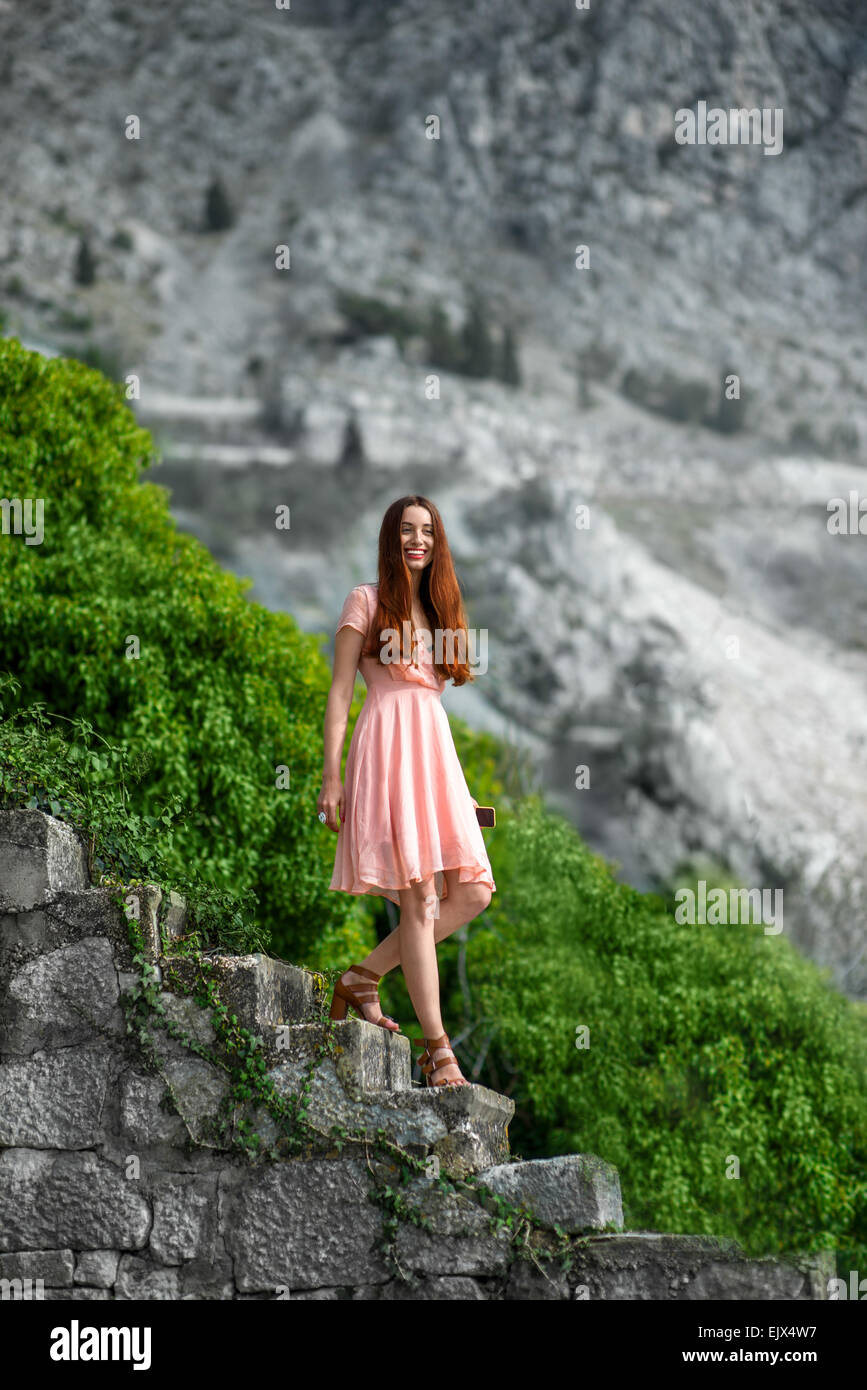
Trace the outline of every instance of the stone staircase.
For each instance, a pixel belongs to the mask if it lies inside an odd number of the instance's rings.
[[[310,1075],[306,1122],[327,1140],[333,1126],[387,1136],[427,1166],[404,1190],[429,1221],[429,1230],[401,1221],[393,1249],[402,1278],[380,1250],[383,1212],[367,1199],[370,1171],[388,1172],[386,1161],[358,1139],[309,1157],[283,1155],[274,1118],[252,1102],[235,1107],[235,1121],[248,1120],[278,1157],[249,1164],[214,1133],[212,1119],[229,1090],[225,1071],[180,1039],[154,1027],[150,1065],[127,1033],[119,995],[137,982],[126,920],[110,888],[90,886],[81,838],[70,826],[37,811],[0,811],[0,1278],[16,1290],[41,1279],[44,1298],[391,1298],[822,1299],[835,1269],[830,1253],[784,1261],[748,1259],[733,1240],[624,1231],[619,1177],[614,1167],[592,1154],[511,1162],[507,1134],[515,1103],[481,1085],[434,1091],[413,1081],[409,1038],[351,1018],[336,1025],[336,1047],[325,1049],[327,997],[323,976],[263,955],[209,954],[212,979],[230,1014],[259,1039],[269,1078],[280,1096],[298,1096]],[[215,1040],[210,1015],[188,995],[195,979],[193,962],[170,947],[184,932],[185,904],[173,894],[164,926],[169,945],[164,952],[157,926],[162,890],[149,884],[134,889],[146,954],[157,972],[164,1013],[206,1051]],[[542,1223],[576,1237],[568,1276],[557,1263],[513,1261],[507,1232],[492,1230],[487,1215],[460,1187],[471,1174]],[[453,1178],[457,1190],[445,1191],[436,1176]]]
[[[480,1085],[443,1090],[424,1087],[411,1079],[412,1057],[409,1038],[352,1017],[337,1025],[336,1057],[321,1061],[313,1073],[307,1122],[326,1137],[334,1124],[367,1131],[371,1136],[380,1129],[417,1158],[432,1159],[429,1170],[460,1178],[509,1160],[507,1128],[514,1111],[514,1102]],[[262,955],[215,958],[214,976],[221,999],[245,1027],[262,1039],[263,1054],[270,1066],[267,1074],[279,1095],[299,1094],[317,1047],[324,1043],[328,1029],[323,1020],[306,1021],[326,1006],[323,977]],[[194,969],[188,958],[163,958],[163,981],[168,989],[193,985]],[[275,1143],[279,1133],[269,1116],[257,1113],[255,1125],[267,1143]],[[202,1041],[213,1041],[210,1029]],[[176,1000],[169,1010],[179,1012]]]

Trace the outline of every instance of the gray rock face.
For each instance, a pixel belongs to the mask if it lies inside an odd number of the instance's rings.
[[[161,980],[162,1016],[186,1036],[172,1036],[153,1019],[145,1046],[122,1026],[119,991],[134,980],[124,918],[101,889],[67,891],[62,877],[53,881],[51,901],[25,911],[7,900],[0,959],[0,1281],[4,1298],[80,1301],[303,1298],[316,1301],[750,1297],[814,1299],[826,1297],[833,1261],[815,1255],[791,1262],[746,1260],[734,1242],[628,1233],[572,1249],[575,1262],[568,1276],[537,1258],[551,1229],[592,1231],[622,1222],[618,1173],[592,1154],[509,1164],[507,1129],[515,1103],[479,1085],[426,1090],[411,1083],[409,1040],[354,1018],[337,1025],[329,1052],[319,977],[263,956],[213,958],[221,993],[260,1044],[278,1098],[299,1097],[309,1077],[306,1116],[323,1152],[287,1156],[278,1124],[252,1100],[227,1102],[229,1081],[209,1014],[183,991],[192,981],[190,961],[162,954],[155,918],[145,946]],[[532,1265],[516,1264],[509,1231],[470,1192],[475,1173],[498,1196],[516,1201],[539,1222]],[[30,845],[33,813],[21,811],[22,830],[7,817],[7,844],[24,844],[31,884],[51,879]],[[266,1153],[238,1154],[216,1122],[220,1110],[231,1131],[252,1127],[264,1140]],[[392,1148],[384,1156],[375,1146],[378,1134],[427,1165],[403,1183]],[[415,1221],[400,1220],[390,1241],[385,1217],[396,1191]],[[40,821],[37,838],[47,859],[58,828]],[[182,922],[184,904],[171,906]]]

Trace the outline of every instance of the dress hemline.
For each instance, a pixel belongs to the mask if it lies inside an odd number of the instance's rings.
[[[406,890],[438,874],[443,874],[447,871],[467,869],[477,869],[481,877],[460,879],[459,882],[482,883],[493,892],[497,891],[493,877],[488,868],[477,863],[468,864],[463,863],[456,865],[440,865],[432,867],[420,877],[411,879],[408,883],[388,884],[381,884],[365,880],[356,880],[368,886],[347,888],[334,884],[329,884],[329,891],[341,892],[354,896],[383,896],[399,905],[399,901],[392,897],[391,894]],[[446,891],[437,894],[438,898],[443,901],[448,899],[447,882],[443,877],[443,887]]]

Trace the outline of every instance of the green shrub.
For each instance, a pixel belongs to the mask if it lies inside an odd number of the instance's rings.
[[[251,584],[222,571],[199,541],[176,530],[163,489],[139,480],[139,469],[150,464],[154,445],[123,400],[122,388],[69,358],[46,359],[10,339],[0,341],[0,469],[4,497],[43,499],[45,536],[42,545],[26,546],[20,536],[0,536],[0,666],[19,680],[23,705],[41,699],[53,713],[86,717],[102,735],[148,751],[151,767],[130,793],[132,809],[148,813],[177,796],[192,814],[175,836],[168,862],[178,874],[193,869],[223,891],[257,893],[260,923],[280,955],[321,968],[356,958],[374,943],[370,903],[328,890],[336,838],[319,824],[315,807],[322,771],[322,726],[329,676],[317,638],[303,634],[289,615],[270,612],[244,597]],[[276,788],[277,767],[289,768],[290,788]],[[125,656],[130,636],[140,639],[140,659]]]
[[[734,1236],[751,1252],[837,1248],[844,1268],[863,1266],[867,1257],[867,1023],[864,1009],[832,990],[822,973],[780,936],[765,935],[761,925],[679,925],[663,900],[615,882],[610,866],[588,850],[572,828],[531,798],[498,828],[497,893],[467,949],[467,975],[474,1006],[473,1043],[491,1034],[484,1068],[488,1084],[510,1089],[517,1104],[511,1140],[525,1158],[572,1151],[599,1154],[620,1170],[627,1227]],[[589,1025],[589,1050],[577,1050],[575,1028]],[[740,1178],[725,1177],[729,1154],[740,1158]]]
[[[177,798],[150,813],[133,810],[129,793],[133,783],[140,781],[150,762],[146,750],[135,751],[102,738],[85,719],[49,715],[39,701],[23,709],[15,709],[15,697],[21,690],[13,677],[0,677],[0,709],[10,711],[0,716],[0,806],[36,809],[75,825],[86,836],[90,877],[93,884],[129,885],[137,881],[157,883],[167,892],[174,888],[183,893],[187,905],[186,940],[192,945],[192,932],[198,935],[197,945],[247,953],[266,949],[268,936],[256,925],[254,896],[250,890],[240,896],[218,890],[194,873],[180,874],[169,867],[166,858],[185,813]]]
[[[339,290],[336,295],[336,307],[357,334],[363,336],[393,336],[401,348],[408,337],[416,335],[423,331],[423,325],[416,311],[406,306],[392,304],[375,296],[362,295],[351,291]]]

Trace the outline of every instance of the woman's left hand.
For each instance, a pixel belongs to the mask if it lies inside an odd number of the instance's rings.
[[[478,807],[479,803],[473,798],[471,796],[472,805],[473,803],[474,807]]]

